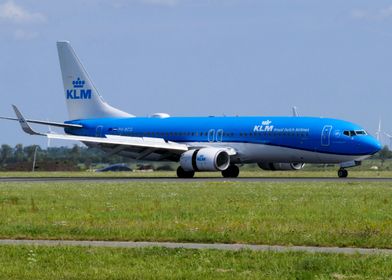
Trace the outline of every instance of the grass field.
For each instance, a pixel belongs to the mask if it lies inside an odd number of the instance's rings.
[[[0,246],[0,279],[143,279],[338,279],[390,279],[392,275],[392,256],[374,255],[370,256],[326,254],[257,252],[245,251],[234,252],[210,250],[192,250],[155,248],[131,249],[69,247],[52,247]]]
[[[91,239],[110,240],[208,242],[331,246],[343,246],[392,248],[392,189],[390,183],[357,183],[343,182],[334,184],[328,183],[254,183],[232,182],[149,183],[145,182],[119,183],[0,183],[0,238],[72,239],[87,240]]]
[[[392,183],[375,183],[339,181],[333,183],[290,183],[268,182],[259,183],[231,182],[164,182],[159,181],[122,183],[116,182],[0,183],[0,238],[37,239],[124,240],[240,243],[385,248],[392,248]],[[363,256],[359,255],[317,254],[295,252],[279,253],[270,252],[197,250],[153,248],[136,249],[73,247],[0,246],[0,279],[339,279],[392,279],[392,256],[376,255]],[[175,172],[131,173],[94,173],[88,172],[66,173],[0,173],[0,177],[30,176],[57,177],[81,176],[124,177],[174,177]],[[241,175],[245,177],[336,177],[335,171],[272,172],[243,171]],[[384,171],[351,171],[351,177],[392,177],[392,172]],[[202,176],[215,177],[218,173],[203,173]]]
[[[0,178],[9,177],[131,177],[129,178],[138,177],[146,178],[153,177],[177,177],[175,171],[166,171],[144,172],[139,171],[137,172],[89,172],[85,171],[81,172],[40,172],[0,172]],[[333,169],[329,168],[325,170],[293,171],[274,171],[252,170],[240,170],[240,177],[275,177],[279,178],[284,177],[326,177],[337,178],[337,168]],[[349,178],[392,178],[392,171],[384,170],[380,171],[372,170],[360,170],[353,168],[355,169],[349,169]],[[221,172],[197,172],[194,177],[222,177]]]

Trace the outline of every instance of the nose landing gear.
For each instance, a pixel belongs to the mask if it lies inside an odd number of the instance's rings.
[[[338,177],[341,178],[346,178],[348,175],[348,171],[346,169],[342,168],[341,167],[338,171]]]
[[[359,166],[361,165],[361,161],[347,161],[349,162],[344,162],[340,163],[340,169],[338,171],[338,177],[341,178],[346,178],[348,175],[348,171],[345,169],[348,168]]]

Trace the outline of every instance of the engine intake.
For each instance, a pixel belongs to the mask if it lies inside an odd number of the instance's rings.
[[[305,165],[304,163],[275,163],[259,162],[258,165],[261,169],[266,170],[274,171],[279,170],[283,171],[292,170],[298,170],[302,169]]]
[[[182,168],[186,171],[222,171],[227,169],[230,164],[230,157],[228,153],[225,149],[217,148],[201,148],[203,149],[190,150],[182,154],[180,160],[180,164]]]

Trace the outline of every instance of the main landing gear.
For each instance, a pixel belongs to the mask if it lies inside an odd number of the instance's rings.
[[[195,173],[194,171],[185,171],[180,165],[177,169],[177,174],[178,178],[193,178]]]
[[[348,171],[346,169],[342,168],[341,167],[338,171],[338,177],[341,178],[346,178],[348,175]]]
[[[239,173],[239,169],[236,165],[232,164],[234,165],[229,165],[229,167],[225,170],[221,172],[223,177],[228,178],[234,178],[238,177]],[[193,171],[185,171],[180,165],[177,169],[177,174],[178,178],[193,178],[195,174],[195,172]]]
[[[229,165],[229,167],[225,170],[221,172],[223,177],[228,178],[234,178],[238,177],[239,173],[239,169],[236,165],[232,164],[233,165]]]

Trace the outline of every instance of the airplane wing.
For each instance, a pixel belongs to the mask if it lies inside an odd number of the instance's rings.
[[[93,143],[112,146],[115,145],[120,145],[133,147],[138,148],[143,148],[160,149],[169,150],[174,152],[178,152],[182,153],[188,150],[188,148],[186,145],[164,140],[165,139],[159,138],[137,137],[133,137],[112,135],[108,135],[104,138],[100,137],[80,136],[72,135],[48,133],[44,136],[46,136],[50,139],[71,140],[80,141],[84,143]]]
[[[172,159],[177,160],[182,153],[188,150],[188,146],[183,144],[167,141],[161,138],[139,137],[134,137],[111,135],[107,135],[104,137],[94,137],[63,134],[51,133],[40,133],[33,130],[17,107],[13,105],[13,108],[23,131],[31,135],[36,135],[45,136],[51,139],[55,139],[80,141],[89,146],[98,146],[106,150],[112,155],[121,151],[127,151],[136,155],[133,157],[137,159],[142,159],[154,153],[161,159]]]
[[[178,160],[181,154],[190,149],[198,149],[208,147],[203,145],[199,147],[189,147],[188,145],[170,141],[168,141],[162,138],[146,137],[133,137],[129,136],[107,135],[104,137],[95,137],[64,134],[50,133],[44,133],[36,132],[29,124],[17,107],[13,105],[14,111],[23,131],[31,135],[36,135],[45,136],[51,139],[78,141],[82,142],[88,146],[97,146],[106,151],[111,155],[121,152],[127,152],[129,157],[139,160],[147,157],[153,155],[156,160]],[[236,155],[238,153],[232,148],[226,147],[227,151],[230,156]],[[47,122],[36,121],[39,124],[47,124]]]

